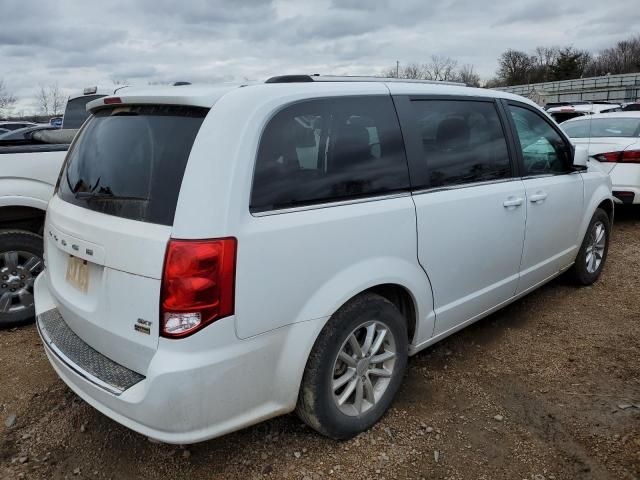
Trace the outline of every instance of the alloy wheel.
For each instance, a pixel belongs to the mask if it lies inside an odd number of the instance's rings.
[[[601,265],[607,240],[606,235],[606,230],[604,225],[600,220],[594,223],[590,233],[589,242],[586,251],[585,259],[587,272],[591,274],[597,272]]]
[[[32,253],[21,251],[8,251],[0,253],[0,314],[5,313],[12,313],[33,307],[34,303],[33,294],[34,281],[43,268],[43,260],[38,256]]]
[[[379,321],[368,321],[355,328],[349,335],[342,345],[334,364],[332,381],[331,386],[334,402],[341,412],[350,416],[358,416],[373,408],[385,393],[393,376],[396,363],[396,342],[390,329]]]

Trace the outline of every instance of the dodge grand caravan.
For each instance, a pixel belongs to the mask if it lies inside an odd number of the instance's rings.
[[[574,149],[565,135],[543,111],[524,98],[501,92],[450,85],[355,78],[276,76],[265,83],[233,87],[173,87],[130,90],[90,102],[91,115],[71,146],[46,218],[45,270],[35,284],[37,323],[47,354],[57,373],[77,394],[101,412],[139,433],[169,443],[189,443],[211,438],[295,409],[312,428],[335,439],[346,439],[372,426],[390,406],[411,355],[524,295],[568,269],[583,286],[597,280],[605,264],[613,214],[610,178],[581,149]]]

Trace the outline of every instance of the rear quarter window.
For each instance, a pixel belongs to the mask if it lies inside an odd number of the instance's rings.
[[[58,196],[65,201],[101,213],[144,222],[168,225],[172,225],[179,192],[187,161],[196,136],[208,111],[204,108],[175,106],[120,106],[99,110],[84,126],[69,153],[59,181]]]
[[[256,212],[377,195],[407,189],[409,185],[408,170],[401,133],[391,97],[377,96],[309,100],[286,107],[275,115],[268,123],[262,135],[256,161],[250,205],[250,211]]]

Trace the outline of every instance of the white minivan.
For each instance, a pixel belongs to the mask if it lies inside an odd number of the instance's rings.
[[[47,354],[57,373],[80,397],[117,422],[156,440],[180,444],[202,441],[294,410],[314,429],[335,439],[349,438],[372,426],[387,410],[400,386],[408,357],[524,295],[570,268],[580,284],[594,283],[605,265],[613,212],[610,178],[581,150],[575,150],[557,125],[531,101],[507,93],[449,85],[376,79],[284,75],[260,84],[218,87],[186,86],[127,90],[89,103],[91,114],[70,149],[46,217],[45,270],[35,284],[37,323]]]

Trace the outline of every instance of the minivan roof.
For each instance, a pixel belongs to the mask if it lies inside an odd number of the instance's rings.
[[[511,99],[537,106],[534,102],[523,97],[502,91],[479,88],[466,87],[462,84],[456,84],[441,82],[422,82],[391,79],[360,77],[345,77],[350,79],[345,81],[344,77],[324,77],[323,79],[280,82],[275,81],[237,84],[162,86],[132,87],[121,90],[114,95],[97,99],[87,104],[87,109],[93,111],[111,103],[113,99],[119,99],[116,103],[129,104],[156,104],[196,106],[210,108],[227,93],[240,88],[254,89],[259,88],[266,97],[272,95],[274,99],[288,95],[309,93],[320,90],[327,94],[347,91],[352,95],[383,93],[388,92],[394,95],[435,95],[468,96]]]

